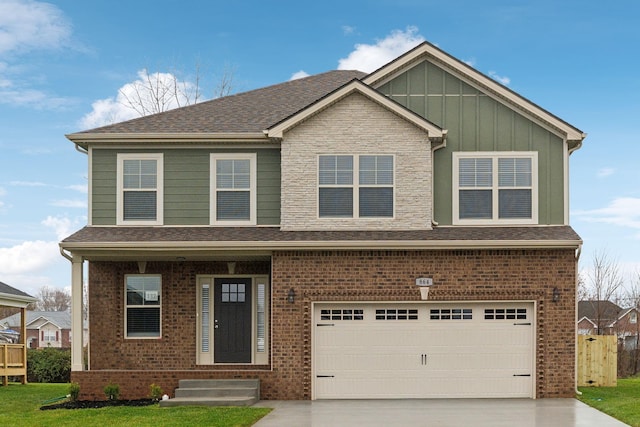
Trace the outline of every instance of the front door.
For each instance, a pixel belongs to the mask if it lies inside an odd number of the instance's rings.
[[[252,299],[251,295],[252,283],[252,278],[215,278],[214,283],[214,363],[251,363],[252,350],[251,346],[252,324]]]

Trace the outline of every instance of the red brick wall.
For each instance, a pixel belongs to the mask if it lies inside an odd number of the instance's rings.
[[[146,273],[163,275],[162,338],[155,340],[124,340],[124,274],[138,272],[136,263],[91,263],[89,271],[89,293],[91,340],[91,372],[74,372],[71,380],[80,382],[82,398],[105,398],[102,389],[109,381],[119,383],[124,398],[147,396],[150,383],[157,383],[171,396],[180,378],[260,378],[262,397],[268,399],[311,399],[311,302],[316,301],[404,301],[421,300],[415,281],[416,277],[432,277],[434,282],[429,295],[431,301],[514,300],[537,301],[536,397],[570,397],[574,396],[575,306],[575,258],[573,249],[561,250],[485,250],[309,252],[275,252],[272,259],[271,340],[271,366],[204,367],[195,365],[196,331],[196,274],[227,274],[227,263],[147,263]],[[238,263],[235,274],[269,274],[269,263]],[[297,293],[296,302],[292,305],[285,300],[290,287]],[[553,288],[559,288],[559,302],[552,302]]]

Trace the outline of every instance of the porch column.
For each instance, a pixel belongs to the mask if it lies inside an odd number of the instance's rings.
[[[72,320],[71,331],[72,335],[71,340],[71,371],[82,371],[84,366],[83,361],[83,347],[84,349],[83,337],[83,258],[76,254],[72,254],[72,297],[71,312]]]
[[[23,362],[24,374],[21,381],[23,385],[27,383],[27,338],[26,315],[26,307],[21,307],[21,313],[20,340],[23,347],[22,349],[23,353],[22,364]]]

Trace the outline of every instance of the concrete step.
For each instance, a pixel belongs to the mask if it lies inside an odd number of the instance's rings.
[[[192,406],[251,406],[258,402],[259,398],[239,397],[213,398],[209,397],[178,397],[167,400],[162,400],[158,403],[160,407]]]
[[[256,396],[258,395],[258,391],[256,387],[238,387],[226,387],[204,388],[183,388],[181,387],[175,390],[175,397],[237,397]]]
[[[175,397],[172,399],[160,401],[160,406],[164,407],[194,405],[207,406],[251,406],[260,400],[260,382],[256,379],[243,380],[239,379],[221,380],[187,380],[179,380],[179,386],[175,391]]]
[[[259,387],[259,379],[183,379],[179,381],[179,388],[205,388],[228,387],[234,387],[239,386],[248,387]]]

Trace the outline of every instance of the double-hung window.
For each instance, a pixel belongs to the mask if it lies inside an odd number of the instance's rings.
[[[320,218],[369,218],[394,217],[394,157],[390,155],[322,155],[319,156],[318,179],[319,188],[318,211]]]
[[[146,275],[134,274],[125,276],[125,299],[126,311],[125,320],[126,338],[161,338],[161,275]]]
[[[163,221],[163,153],[120,153],[117,157],[117,225],[162,225]]]
[[[256,153],[241,154],[214,153],[211,157],[211,184],[212,188],[211,195],[211,224],[216,225],[256,225]]]
[[[511,152],[471,153],[459,152],[453,154],[453,224],[537,224],[537,152]]]

